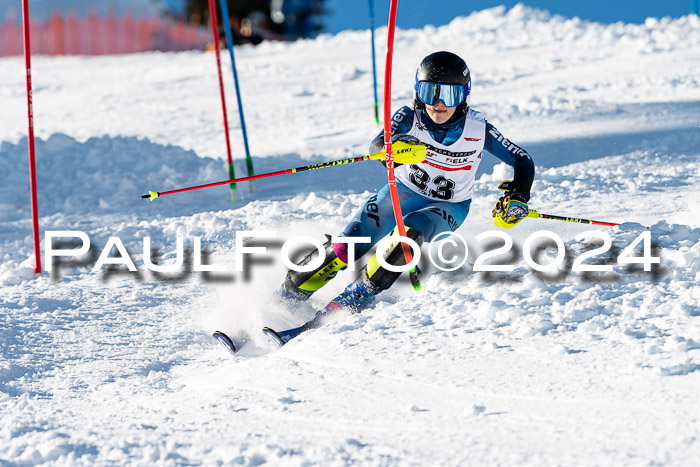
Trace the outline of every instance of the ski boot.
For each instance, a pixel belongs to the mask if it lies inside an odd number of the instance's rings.
[[[270,328],[264,328],[263,332],[275,342],[280,347],[304,331],[318,327],[330,316],[342,310],[346,310],[352,313],[358,313],[369,307],[374,301],[376,296],[382,291],[388,289],[402,273],[387,270],[380,265],[375,253],[361,271],[357,279],[352,283],[339,295],[330,302],[321,310],[317,312],[314,318],[300,327],[280,332],[276,332]],[[396,242],[384,260],[389,264],[398,265],[406,265],[402,245]],[[407,228],[407,236],[412,239],[420,246],[424,240],[423,236],[417,229]],[[396,228],[392,234],[397,235]]]
[[[338,257],[340,253],[341,258],[347,258],[346,248],[344,244],[340,243],[333,245],[331,241],[331,236],[326,234],[327,241],[324,243],[325,251],[325,259],[320,267],[312,271],[306,272],[288,271],[285,279],[279,290],[279,295],[283,298],[290,301],[306,301],[316,291],[322,287],[342,270],[346,269],[348,263]],[[305,257],[297,264],[300,266],[306,265],[318,257],[318,251],[314,250]]]
[[[267,336],[280,347],[284,345],[290,340],[307,330],[319,327],[325,318],[341,310],[346,310],[352,313],[358,313],[368,307],[373,303],[375,297],[380,291],[372,285],[367,276],[366,266],[361,272],[359,277],[352,283],[338,296],[326,305],[322,310],[318,311],[313,319],[302,326],[278,332],[268,327],[263,328],[263,333]]]

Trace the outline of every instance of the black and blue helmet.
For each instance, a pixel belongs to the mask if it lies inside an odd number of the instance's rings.
[[[452,120],[459,118],[465,113],[468,107],[468,99],[471,89],[471,80],[470,71],[465,61],[454,53],[441,51],[429,55],[422,60],[416,72],[414,88],[415,92],[414,101],[416,109],[423,109],[425,105],[434,105],[440,100],[448,107],[458,107]]]

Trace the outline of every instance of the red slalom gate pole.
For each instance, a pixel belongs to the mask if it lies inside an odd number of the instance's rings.
[[[23,35],[26,76],[27,99],[28,113],[28,140],[30,183],[30,190],[33,232],[33,238],[35,262],[34,272],[39,275],[42,271],[40,244],[40,234],[38,216],[37,185],[35,155],[34,127],[32,87],[31,74],[31,56],[30,33],[28,0],[23,0]]]
[[[227,153],[229,178],[231,180],[235,179],[235,173],[230,145],[229,130],[227,115],[224,87],[221,68],[220,49],[218,26],[218,19],[216,11],[216,5],[214,0],[209,0],[209,6],[212,24],[212,28],[214,39],[214,43],[217,66],[219,84],[223,116],[223,121],[225,132],[225,137]],[[231,200],[234,201],[238,200],[235,183],[230,184],[231,190]]]
[[[399,236],[406,237],[406,232],[401,209],[396,183],[392,146],[391,111],[391,87],[393,54],[394,36],[398,4],[398,0],[391,0],[389,16],[387,40],[387,49],[385,65],[384,90],[384,102],[383,113],[385,153],[389,187],[395,219]],[[409,269],[409,275],[412,284],[415,290],[420,290],[420,284],[416,268]],[[409,264],[413,258],[410,247],[407,243],[401,242],[406,263]]]

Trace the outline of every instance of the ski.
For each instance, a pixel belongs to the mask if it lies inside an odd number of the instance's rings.
[[[366,283],[361,275],[358,279],[347,287],[344,292],[326,305],[322,310],[318,311],[313,319],[302,326],[282,331],[276,331],[269,327],[265,327],[261,330],[270,340],[280,348],[306,330],[315,328],[319,326],[324,318],[337,312],[344,309],[357,313],[371,305],[377,292],[367,287]]]
[[[238,344],[225,333],[221,331],[216,331],[212,333],[212,337],[224,347],[231,355],[235,355],[250,339],[248,335],[245,331],[240,331],[239,336],[240,334],[241,342],[242,343]]]
[[[278,332],[268,327],[264,327],[262,331],[269,339],[279,347],[285,346],[284,345],[305,330],[303,326],[300,327]]]
[[[216,340],[223,346],[224,346],[231,355],[235,355],[235,354],[239,349],[231,339],[224,333],[220,331],[215,331],[211,336]]]

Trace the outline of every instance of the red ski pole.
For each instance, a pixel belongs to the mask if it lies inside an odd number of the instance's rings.
[[[222,107],[224,128],[228,162],[229,179],[235,179],[235,173],[230,145],[229,130],[223,80],[221,68],[220,49],[218,26],[218,19],[216,11],[215,0],[209,0],[209,6],[212,24],[212,28],[214,39],[214,43],[217,66],[219,84]],[[234,201],[238,200],[235,182],[230,185],[231,191],[231,200]]]
[[[386,158],[383,150],[367,155],[315,164],[273,172],[255,175],[236,179],[232,179],[215,182],[189,187],[160,192],[151,191],[147,194],[140,196],[141,199],[149,199],[152,201],[161,196],[177,193],[222,185],[247,181],[287,174],[290,174],[312,170],[320,169],[369,160],[382,160]],[[403,142],[397,142],[395,145],[397,149],[397,163],[406,164],[413,164],[422,162],[425,158],[426,154],[426,147],[423,145],[413,145]]]
[[[593,225],[608,226],[615,226],[622,225],[619,223],[614,223],[610,222],[578,218],[541,213],[535,210],[531,209],[529,211],[528,217],[534,218],[538,218],[563,221],[568,222],[587,224]],[[644,226],[648,229],[650,227]]]
[[[33,95],[31,76],[31,51],[28,0],[23,0],[23,34],[24,50],[26,73],[26,79],[28,114],[28,134],[30,185],[31,208],[32,214],[33,237],[35,261],[35,267],[34,272],[38,274],[42,272],[40,245],[40,236],[38,214],[37,186],[35,156],[34,126],[33,117]]]

